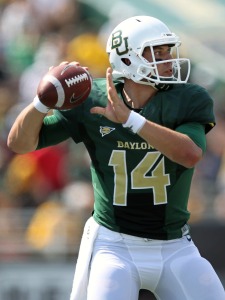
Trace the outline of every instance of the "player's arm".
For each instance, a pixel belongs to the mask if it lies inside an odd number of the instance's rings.
[[[31,104],[25,109],[23,110],[16,120],[9,134],[8,141],[8,145],[14,152],[22,154],[39,149],[46,147],[55,145],[60,143],[70,138],[70,133],[65,127],[58,116],[57,118],[56,111],[53,111],[53,114],[48,115],[41,113],[33,109]]]
[[[191,168],[195,166],[202,157],[203,153],[202,149],[186,134],[181,133],[159,125],[154,123],[150,121],[146,121],[145,123],[138,133],[141,137],[158,150],[163,154],[173,161],[186,167]],[[204,126],[200,125],[199,133],[204,135]]]
[[[16,153],[22,154],[36,150],[38,145],[40,132],[43,127],[43,121],[49,110],[51,108],[69,109],[82,103],[87,97],[90,92],[92,80],[88,72],[86,67],[80,67],[79,62],[62,62],[58,67],[49,67],[49,72],[44,76],[38,86],[37,95],[32,103],[25,108],[19,115],[13,125],[9,133],[7,143],[9,148]],[[43,147],[58,143],[68,138],[67,133],[63,130],[59,133],[57,125],[56,133],[60,136],[56,138],[52,129],[51,136],[54,136],[54,141],[50,139],[46,136],[45,140],[50,140],[48,144]],[[71,81],[73,77],[86,75],[84,80],[77,80],[75,83],[67,85],[64,81]],[[76,90],[76,101],[70,101]],[[39,100],[39,94],[41,93],[42,101]],[[55,129],[54,125],[48,127],[51,128]],[[59,125],[60,130],[63,128]],[[62,68],[64,72],[62,74]]]
[[[38,143],[39,139],[39,134],[42,127],[44,116],[45,118],[46,114],[40,112],[34,107],[33,103],[29,104],[18,116],[13,125],[9,133],[7,143],[8,147],[14,152],[22,154],[33,151],[37,148]]]

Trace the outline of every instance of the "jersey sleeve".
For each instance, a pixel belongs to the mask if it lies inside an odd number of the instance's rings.
[[[205,133],[208,133],[215,125],[215,118],[213,108],[213,101],[205,89],[197,85],[193,85],[189,84],[191,85],[187,85],[185,92],[182,96],[183,100],[182,102],[182,106],[180,106],[180,115],[182,119],[181,122],[184,123],[198,123],[202,124],[205,128]]]
[[[43,124],[39,135],[39,142],[37,148],[37,150],[45,147],[52,146],[64,141],[70,137],[68,132],[59,121],[55,115],[51,115],[44,118]]]
[[[187,135],[191,138],[196,145],[201,148],[204,153],[206,149],[206,142],[205,127],[202,125],[198,123],[187,123],[181,125],[176,128],[176,131]]]
[[[82,137],[80,133],[80,127],[82,123],[83,113],[84,106],[82,103],[81,105],[75,108],[70,110],[60,111],[54,111],[55,117],[57,118],[58,122],[60,122],[64,129],[74,141],[76,143],[78,143],[82,141]]]

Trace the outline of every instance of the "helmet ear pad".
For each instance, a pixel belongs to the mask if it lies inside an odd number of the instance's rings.
[[[127,58],[122,58],[121,60],[125,65],[130,66],[131,65],[131,61]]]

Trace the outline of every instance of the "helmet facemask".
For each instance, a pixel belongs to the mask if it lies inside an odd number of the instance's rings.
[[[152,85],[157,88],[159,84],[161,85],[170,84],[184,83],[188,80],[190,73],[190,60],[185,58],[179,58],[179,50],[180,42],[177,42],[174,44],[157,44],[153,42],[148,42],[143,45],[139,56],[142,62],[137,68],[137,73],[141,79],[137,79],[139,81],[133,80],[141,84]],[[156,59],[154,51],[154,47],[162,46],[167,45],[171,48],[171,59]],[[159,74],[158,67],[162,64],[168,64],[171,63],[172,72],[172,76],[163,76]],[[151,62],[144,58],[143,53],[146,47],[150,48],[152,58]],[[186,69],[187,70],[186,74],[182,73],[182,69]],[[183,64],[183,68],[182,67]]]

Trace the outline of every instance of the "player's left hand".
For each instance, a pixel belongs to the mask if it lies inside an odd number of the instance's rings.
[[[108,99],[108,103],[106,107],[94,107],[91,109],[91,113],[95,114],[99,114],[104,116],[111,121],[115,122],[116,123],[125,123],[129,117],[130,111],[118,95],[112,79],[112,72],[111,68],[108,68],[106,73],[107,85]]]

